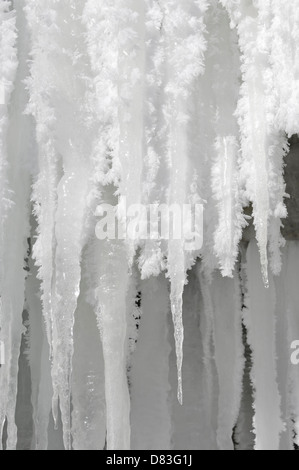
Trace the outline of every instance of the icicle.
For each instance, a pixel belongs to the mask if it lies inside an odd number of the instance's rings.
[[[184,449],[213,450],[217,449],[215,424],[214,419],[217,414],[217,387],[214,381],[216,373],[212,357],[207,355],[203,361],[204,351],[211,339],[212,334],[204,324],[206,319],[196,272],[196,267],[189,274],[189,282],[185,290],[183,300],[184,327],[185,331],[183,380],[184,388],[184,403],[182,407],[178,402],[175,395],[177,377],[175,346],[173,338],[173,327],[169,316],[169,326],[172,350],[170,357],[170,375],[172,418],[172,438],[174,450]],[[207,371],[209,376],[212,380],[207,380]]]
[[[107,413],[107,450],[128,450],[130,446],[130,404],[127,377],[127,324],[126,299],[128,284],[128,264],[127,255],[123,245],[117,241],[98,242],[92,255],[97,260],[96,275],[96,287],[95,291],[98,321],[102,339],[105,368],[105,389]]]
[[[126,112],[126,107],[130,105],[124,94],[121,108],[119,96],[122,86],[122,77],[129,88],[131,94],[130,83],[131,78],[138,81],[139,74],[133,72],[134,54],[127,57],[127,53],[132,52],[134,48],[132,40],[135,36],[134,28],[141,28],[137,14],[132,14],[132,10],[141,8],[136,2],[131,2],[127,9],[127,2],[108,0],[97,1],[89,0],[86,4],[82,19],[87,28],[86,39],[95,85],[95,93],[90,100],[90,105],[99,129],[97,136],[98,141],[92,149],[94,173],[89,198],[90,209],[95,213],[97,206],[104,202],[116,206],[118,201],[115,196],[122,176],[124,177],[121,196],[129,197],[130,203],[135,202],[132,198],[132,191],[139,182],[135,179],[134,184],[129,186],[127,178],[131,174],[139,175],[140,167],[138,146],[141,142],[135,141],[134,154],[136,159],[134,165],[129,163],[128,143],[135,139],[132,126],[132,118]],[[103,242],[93,241],[88,251],[88,262],[93,267],[88,283],[91,290],[102,340],[105,370],[105,385],[107,432],[107,449],[130,449],[130,424],[129,419],[130,407],[127,378],[127,322],[126,301],[127,289],[129,284],[127,252],[122,242],[108,240]],[[118,116],[119,112],[124,118],[121,130]],[[119,64],[123,69],[125,76],[119,76]],[[131,245],[129,258],[131,263],[134,250]],[[95,229],[94,220],[90,220],[91,230]],[[126,21],[130,22],[132,29],[125,27]],[[134,101],[133,107],[141,104]],[[94,259],[97,263],[94,267]]]
[[[245,195],[248,200],[253,206],[253,216],[260,253],[264,284],[268,287],[268,259],[267,246],[270,241],[271,262],[272,270],[275,274],[279,273],[281,266],[279,248],[283,245],[283,240],[280,234],[280,219],[286,216],[286,212],[283,199],[285,194],[285,188],[283,180],[283,159],[286,148],[286,141],[282,133],[276,130],[274,123],[274,119],[276,111],[275,90],[273,86],[273,72],[271,68],[270,58],[271,38],[270,32],[271,20],[271,8],[269,8],[269,0],[261,2],[257,1],[252,5],[242,0],[235,2],[223,2],[227,7],[230,13],[232,24],[237,24],[239,39],[239,44],[242,54],[242,61],[243,83],[237,112],[240,126],[242,146],[241,176],[246,190]]]
[[[54,127],[56,118],[53,103],[51,103],[51,92],[53,88],[55,68],[51,66],[50,56],[57,53],[57,43],[56,38],[57,28],[54,11],[51,7],[55,2],[44,0],[37,2],[25,0],[25,11],[31,38],[31,52],[30,75],[27,81],[30,96],[27,111],[33,115],[36,121],[36,139],[38,146],[38,160],[32,197],[34,205],[34,212],[38,222],[38,236],[33,248],[33,256],[39,269],[38,276],[41,281],[43,312],[51,356],[52,354],[52,325],[53,321],[52,302],[52,285],[54,265],[55,241],[54,227],[55,223],[55,214],[57,199],[56,189],[58,181],[58,154],[55,145]]]
[[[117,86],[118,82],[118,40],[120,8],[115,0],[87,0],[82,15],[82,22],[86,29],[85,36],[87,51],[91,69],[90,73],[92,81],[91,91],[88,97],[90,120],[95,126],[96,137],[93,144],[92,153],[94,169],[94,174],[90,190],[89,203],[94,212],[97,203],[101,202],[101,197],[99,185],[118,184],[120,176],[119,159],[118,151],[119,147],[119,141],[118,109],[119,101]]]
[[[16,27],[16,18],[15,11],[11,11],[11,3],[5,0],[1,0],[0,5],[0,58],[1,62],[0,77],[0,113],[1,118],[0,123],[0,152],[1,158],[0,164],[1,192],[1,202],[0,206],[1,214],[1,258],[3,247],[3,237],[4,223],[8,210],[12,203],[10,199],[9,189],[7,185],[7,136],[6,136],[8,124],[8,107],[10,100],[11,94],[14,88],[14,82],[17,66],[18,65],[16,43],[17,36]]]
[[[178,382],[178,399],[180,404],[183,404],[182,372],[183,358],[183,353],[184,331],[182,315],[183,313],[183,294],[186,281],[186,276],[185,259],[181,243],[170,242],[168,259],[169,267],[168,272],[171,283],[171,296],[170,294],[172,317],[173,315],[174,332],[176,347]]]
[[[32,253],[29,253],[29,274],[26,280],[26,288],[25,295],[29,318],[29,347],[28,356],[30,368],[31,380],[31,393],[32,415],[34,430],[34,435],[31,450],[48,450],[48,436],[49,418],[51,409],[52,397],[51,366],[49,350],[49,345],[47,339],[46,325],[43,320],[41,294],[41,283],[38,277],[38,270],[32,258]],[[29,249],[32,247],[32,241],[36,232],[36,223],[32,220],[32,232]]]
[[[247,312],[244,311],[244,319],[248,332],[248,339],[253,355],[252,380],[255,391],[255,415],[254,424],[256,436],[256,450],[278,450],[279,446],[280,435],[284,428],[281,418],[281,400],[278,389],[277,378],[277,365],[275,343],[276,326],[275,311],[275,289],[272,276],[270,278],[269,289],[265,289],[259,267],[259,259],[257,246],[255,241],[251,241],[248,247],[246,256],[247,262],[247,297],[245,303],[248,308]]]
[[[219,137],[216,144],[217,156],[212,172],[213,178],[212,184],[215,193],[215,197],[218,202],[219,220],[219,225],[215,234],[215,250],[220,261],[223,275],[231,277],[238,252],[237,248],[241,237],[242,229],[244,225],[244,218],[242,221],[242,208],[239,199],[238,183],[236,169],[238,148],[236,138],[232,136],[226,137]]]
[[[205,0],[195,3],[189,0],[179,5],[172,0],[164,0],[162,6],[165,17],[164,27],[168,83],[166,88],[167,98],[167,104],[165,110],[168,127],[168,155],[170,167],[170,173],[169,204],[179,204],[181,208],[187,201],[187,178],[189,149],[188,144],[188,134],[190,117],[188,113],[188,105],[191,98],[191,91],[195,86],[196,80],[204,71],[204,54],[206,49],[204,15],[209,3]],[[177,357],[178,379],[178,399],[181,405],[183,401],[182,386],[183,342],[184,337],[182,315],[182,299],[186,277],[187,264],[185,259],[184,240],[170,240],[168,247],[168,274],[171,284],[171,307],[173,318]]]
[[[166,203],[167,199],[167,188],[170,175],[165,148],[165,141],[167,137],[167,128],[164,113],[166,95],[165,88],[165,74],[166,66],[165,55],[164,12],[160,0],[146,0],[145,20],[146,24],[145,33],[145,72],[144,95],[144,129],[143,150],[144,154],[142,176],[142,203],[148,206]],[[146,279],[152,276],[157,276],[166,269],[167,242],[160,239],[159,227],[151,226],[151,234],[155,233],[156,239],[147,239],[141,245],[140,253],[138,261],[142,279]]]
[[[132,410],[131,414],[132,432],[132,449],[146,449],[150,450],[159,449],[171,449],[171,425],[169,403],[170,386],[169,381],[169,362],[170,346],[168,342],[168,335],[167,320],[169,308],[169,300],[168,283],[162,276],[143,282],[141,298],[142,306],[142,316],[137,346],[132,361],[131,382]]]
[[[37,72],[33,67],[31,82],[36,79],[36,74],[50,70],[47,86],[49,93],[45,100],[41,102],[39,111],[39,97],[31,94],[31,107],[37,106],[36,116],[39,142],[41,155],[40,170],[36,199],[40,198],[40,187],[43,182],[43,178],[50,179],[49,192],[42,199],[37,213],[41,230],[47,227],[46,239],[41,232],[35,254],[38,263],[43,240],[46,244],[46,270],[40,273],[44,284],[44,307],[48,328],[48,335],[53,354],[53,364],[52,371],[54,395],[53,400],[53,410],[55,423],[58,418],[58,402],[60,401],[64,431],[65,449],[71,449],[70,423],[70,391],[71,365],[73,350],[73,326],[81,276],[80,265],[84,234],[84,223],[86,215],[89,173],[89,159],[93,134],[93,129],[89,123],[88,99],[86,101],[88,82],[84,79],[89,72],[88,65],[83,58],[84,44],[80,37],[82,33],[81,15],[84,2],[71,2],[62,7],[62,2],[47,2],[47,15],[36,6],[35,17],[28,4],[28,15],[33,31],[37,30],[37,42],[42,45],[45,38],[39,36],[45,32],[50,41],[46,45],[47,54],[41,56],[41,50],[34,51],[39,67]],[[63,173],[57,188],[57,169],[56,157],[61,154]],[[50,129],[50,134],[56,141],[49,140],[47,128],[45,141],[43,134],[45,123]],[[53,256],[54,222],[56,247],[55,254],[55,273],[53,274],[54,261]],[[52,43],[53,32],[57,36]],[[61,74],[52,74],[59,69]],[[50,107],[56,110],[55,117]],[[43,210],[48,216],[44,219]],[[47,149],[46,157],[42,154]],[[38,20],[38,26],[33,22]],[[44,248],[41,255],[45,253]]]
[[[299,133],[299,113],[298,106],[299,94],[298,90],[299,84],[299,55],[297,46],[299,38],[299,19],[298,4],[296,0],[271,0],[268,6],[273,15],[271,31],[271,61],[273,66],[275,90],[278,96],[278,102],[279,108],[275,118],[275,123],[278,129],[287,133],[289,137]]]
[[[240,24],[239,29],[240,44],[243,55],[243,67],[244,73],[243,77],[244,83],[242,89],[242,99],[239,105],[239,116],[241,116],[242,148],[245,161],[244,164],[247,171],[247,190],[249,194],[249,200],[253,201],[254,218],[260,252],[263,278],[265,285],[268,285],[268,261],[267,252],[268,230],[269,201],[268,184],[268,158],[266,144],[266,114],[264,103],[263,72],[267,66],[263,52],[261,49],[264,45],[261,36],[256,40],[259,35],[259,25],[254,16],[250,16],[251,11],[244,21]]]
[[[238,254],[238,245],[242,235],[242,229],[246,223],[242,214],[242,204],[240,183],[238,174],[239,148],[237,120],[234,115],[238,100],[239,88],[238,84],[240,71],[240,64],[236,33],[230,30],[227,13],[218,1],[213,2],[209,14],[208,30],[210,35],[209,42],[214,45],[209,49],[207,54],[211,61],[211,70],[208,75],[212,81],[212,90],[215,103],[215,118],[216,137],[215,154],[212,170],[212,187],[214,198],[217,202],[218,212],[218,223],[214,237],[214,251],[220,263],[222,275],[231,277]]]
[[[0,61],[1,65],[0,74],[0,95],[1,99],[0,104],[0,159],[0,192],[0,214],[1,226],[0,241],[1,243],[0,248],[1,266],[3,265],[4,245],[4,229],[8,211],[13,204],[8,186],[7,164],[8,166],[7,143],[8,113],[8,107],[14,86],[14,81],[18,63],[17,59],[16,38],[17,40],[16,23],[16,18],[15,11],[11,11],[11,3],[5,0],[1,0],[0,5]],[[2,289],[3,277],[4,273],[2,268],[0,271],[1,291]],[[1,420],[1,430],[3,425]]]
[[[57,208],[55,216],[55,231],[56,243],[54,288],[52,292],[53,298],[53,361],[52,374],[54,394],[53,399],[53,411],[55,424],[58,418],[58,401],[61,409],[64,437],[64,443],[66,450],[71,450],[71,410],[70,393],[73,345],[73,336],[74,314],[76,309],[81,277],[81,254],[85,233],[84,221],[86,217],[89,171],[90,142],[93,134],[88,122],[87,106],[85,100],[86,88],[88,84],[84,78],[84,74],[89,72],[85,62],[82,58],[84,47],[80,38],[82,27],[80,19],[84,2],[71,1],[59,14],[60,42],[61,52],[52,58],[54,67],[60,67],[60,75],[56,77],[55,84],[57,95],[52,98],[56,108],[61,110],[55,126],[55,131],[57,142],[57,148],[62,157],[63,175],[57,188]],[[62,92],[64,99],[59,98]],[[69,42],[69,38],[77,39]],[[81,127],[81,132],[76,131]]]

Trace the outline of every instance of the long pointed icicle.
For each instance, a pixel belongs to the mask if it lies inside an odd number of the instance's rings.
[[[80,39],[83,31],[81,18],[84,2],[70,2],[66,4],[49,0],[43,5],[36,5],[32,11],[28,3],[27,15],[34,34],[32,38],[40,45],[48,38],[46,46],[47,54],[41,54],[41,47],[33,50],[33,55],[37,59],[31,71],[31,102],[29,108],[36,116],[40,157],[39,166],[40,173],[36,185],[36,211],[41,232],[35,250],[35,256],[41,267],[40,275],[43,282],[43,301],[48,335],[53,361],[52,367],[53,389],[53,413],[56,424],[58,419],[58,404],[60,400],[64,433],[65,449],[71,449],[70,416],[71,412],[70,395],[71,365],[73,350],[73,327],[81,276],[80,265],[84,234],[84,225],[87,203],[87,192],[89,177],[89,159],[91,151],[92,131],[86,112],[88,107],[88,83],[85,79],[89,72],[88,64],[83,60],[85,43]],[[44,88],[48,93],[36,94],[36,80],[46,81]],[[57,155],[61,156],[62,167],[60,176],[57,169]],[[50,185],[45,184],[44,179],[50,180]],[[60,74],[54,73],[59,68]],[[44,187],[48,189],[44,195]],[[43,263],[44,254],[46,258]]]
[[[264,283],[268,286],[268,242],[271,255],[271,263],[272,271],[276,274],[281,270],[280,248],[284,242],[280,233],[281,219],[287,216],[284,203],[285,189],[283,178],[283,160],[287,147],[285,136],[277,127],[275,120],[275,116],[277,112],[276,93],[273,72],[270,59],[271,43],[271,27],[272,15],[269,1],[260,1],[250,4],[244,0],[237,0],[237,2],[229,1],[222,1],[227,7],[230,14],[232,25],[236,25],[239,37],[239,45],[241,50],[243,83],[237,112],[240,127],[242,148],[242,156],[240,174],[245,190],[245,195],[249,203],[252,203],[254,222],[259,249]]]
[[[168,149],[171,177],[171,181],[169,193],[169,204],[179,204],[182,211],[183,204],[187,203],[187,178],[189,149],[188,144],[188,125],[190,118],[188,114],[188,105],[191,95],[191,91],[195,85],[197,78],[204,73],[204,54],[206,49],[204,15],[208,5],[207,0],[202,0],[196,3],[190,0],[178,4],[172,0],[163,0],[162,7],[165,17],[164,27],[167,68],[167,73],[169,81],[166,87],[167,97],[167,103],[165,109],[168,125]],[[178,379],[178,401],[183,404],[182,375],[184,330],[182,316],[182,299],[186,277],[187,261],[186,263],[184,240],[170,240],[168,247],[168,274],[171,284],[171,308],[173,317],[177,359]]]
[[[60,44],[62,53],[54,59],[54,64],[64,63],[60,67],[61,73],[55,83],[58,95],[68,87],[68,92],[57,106],[61,111],[56,127],[57,147],[62,157],[63,175],[57,187],[57,208],[55,216],[55,235],[57,244],[55,256],[55,276],[53,294],[54,299],[53,312],[53,362],[52,373],[54,394],[53,399],[53,411],[55,424],[58,418],[58,403],[60,403],[64,436],[64,443],[66,450],[71,450],[71,382],[73,347],[73,338],[74,316],[80,289],[81,271],[81,254],[84,243],[88,188],[90,173],[90,160],[92,136],[92,128],[89,124],[87,111],[88,105],[84,99],[87,94],[86,81],[82,78],[89,70],[82,58],[85,46],[80,39],[80,34],[82,30],[81,18],[84,2],[75,0],[65,5],[59,23],[61,34]],[[77,41],[69,41],[70,37],[76,37]],[[76,131],[80,126],[81,132]]]
[[[126,32],[125,21],[129,19],[135,28],[136,15],[131,18],[125,2],[109,0],[94,1],[88,0],[85,6],[82,19],[86,27],[87,49],[94,77],[95,91],[90,100],[90,105],[98,130],[92,152],[92,162],[94,173],[89,198],[90,208],[94,214],[98,205],[104,202],[115,206],[117,202],[115,195],[118,190],[121,175],[126,179],[122,186],[123,196],[128,196],[132,204],[132,188],[138,183],[137,179],[130,188],[127,179],[129,175],[128,154],[122,154],[121,150],[128,152],[128,142],[120,141],[128,138],[133,139],[131,118],[123,122],[122,137],[118,118],[118,113],[125,113],[126,102],[120,112],[119,93],[121,86],[118,70],[119,61],[128,75],[124,77],[130,87],[132,58],[126,63],[126,47],[133,48],[130,27]],[[113,240],[101,241],[92,238],[87,256],[88,264],[91,268],[88,282],[102,340],[105,376],[106,421],[107,429],[107,450],[130,449],[130,405],[127,378],[127,322],[126,299],[129,282],[128,273],[128,261],[125,247],[121,242]],[[91,216],[90,227],[94,231],[95,221]],[[140,157],[135,146],[135,159]],[[134,4],[130,1],[130,6],[134,9]],[[130,250],[131,259],[134,250]],[[138,80],[138,73],[134,78]],[[119,54],[123,54],[121,60]],[[128,137],[128,125],[130,130]],[[127,188],[131,195],[127,194]]]
[[[183,306],[185,339],[184,344],[184,366],[183,373],[184,395],[184,403],[182,407],[175,397],[176,383],[176,363],[174,339],[171,337],[172,352],[170,358],[170,372],[172,416],[172,434],[173,448],[177,450],[184,449],[217,450],[216,434],[217,397],[215,384],[217,379],[213,359],[208,357],[209,353],[203,358],[208,347],[209,339],[211,346],[212,332],[209,325],[205,324],[206,319],[201,297],[196,268],[193,268],[189,274],[189,282],[184,291]],[[170,325],[170,334],[172,337],[172,325]]]
[[[259,36],[259,40],[256,44],[256,37],[260,35],[259,23],[257,19],[258,11],[254,8],[252,12],[250,7],[248,13],[238,27],[243,64],[243,77],[242,96],[239,105],[240,124],[242,136],[242,150],[244,158],[243,172],[247,175],[247,190],[249,197],[253,204],[253,211],[258,243],[260,251],[261,261],[264,283],[268,285],[268,257],[267,253],[268,231],[269,201],[268,182],[268,167],[266,117],[266,112],[264,104],[265,97],[263,81],[263,74],[267,66],[267,59],[262,52],[263,38]]]

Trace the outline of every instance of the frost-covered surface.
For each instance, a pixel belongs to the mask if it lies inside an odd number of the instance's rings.
[[[291,449],[299,440],[299,368],[290,363],[290,343],[299,339],[298,277],[299,247],[295,241],[298,216],[298,193],[290,177],[287,186],[293,196],[286,206],[297,213],[282,234],[281,229],[286,216],[284,162],[290,136],[299,134],[298,69],[299,10],[297,0],[13,0],[0,0],[0,342],[6,358],[0,369],[0,446],[6,448],[98,450],[106,449]],[[204,242],[201,250],[185,251],[184,240],[100,240],[95,236],[100,204],[112,204],[122,224],[126,205],[141,204],[204,204]],[[248,223],[256,230],[249,245],[241,238]],[[294,158],[285,175],[296,175]],[[143,215],[133,229],[147,223]]]

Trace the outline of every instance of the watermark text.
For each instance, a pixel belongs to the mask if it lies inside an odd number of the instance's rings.
[[[98,206],[96,214],[100,219],[96,226],[96,235],[99,240],[128,240],[133,241],[156,240],[172,240],[183,241],[185,251],[201,250],[203,242],[203,204],[174,204],[170,205],[164,204],[154,204],[148,205],[134,204],[127,207],[125,198],[123,198],[120,205],[116,207],[108,204],[103,204]]]

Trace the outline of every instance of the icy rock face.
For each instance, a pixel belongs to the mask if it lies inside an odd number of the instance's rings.
[[[0,446],[6,449],[125,450],[130,449],[292,449],[299,438],[298,367],[291,363],[291,343],[298,339],[298,238],[299,234],[298,139],[291,134],[299,134],[298,89],[298,49],[299,25],[297,0],[0,0]],[[161,224],[148,219],[149,208],[182,207],[203,205],[203,246],[187,246],[186,237],[161,237]],[[99,235],[99,222],[111,205],[118,231],[103,240]],[[127,209],[136,210],[143,207],[129,225],[132,238],[118,236],[126,227]],[[194,230],[198,238],[202,228],[195,225]]]

